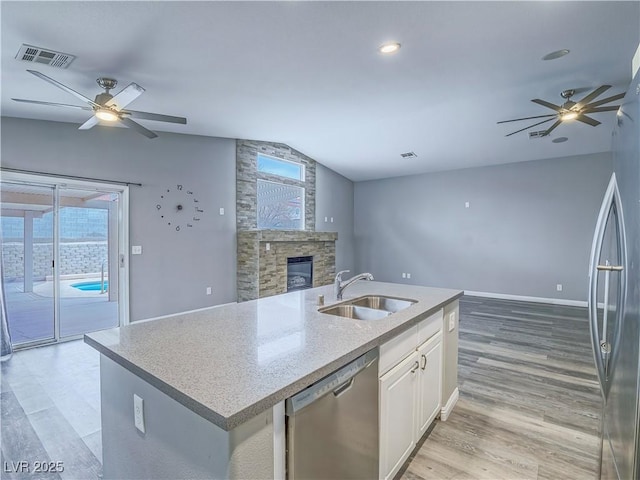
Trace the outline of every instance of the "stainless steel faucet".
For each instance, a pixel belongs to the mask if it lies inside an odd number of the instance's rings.
[[[342,274],[350,272],[350,270],[344,270],[337,273],[335,278],[334,285],[334,289],[336,297],[336,300],[342,300],[343,293],[344,289],[356,281],[361,280],[367,280],[371,281],[375,279],[371,273],[362,273],[355,276],[347,280],[342,281]]]

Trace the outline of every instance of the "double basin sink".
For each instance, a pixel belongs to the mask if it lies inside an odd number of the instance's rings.
[[[416,303],[415,300],[404,299],[377,295],[369,295],[360,297],[338,304],[318,309],[319,312],[358,320],[374,320],[384,318],[392,314],[405,309]]]

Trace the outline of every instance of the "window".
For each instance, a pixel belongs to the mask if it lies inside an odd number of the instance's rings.
[[[258,229],[304,230],[304,199],[305,189],[301,187],[257,179],[257,225]]]
[[[263,155],[258,153],[257,158],[257,168],[258,172],[261,172],[301,181],[304,181],[304,165],[297,163]]]

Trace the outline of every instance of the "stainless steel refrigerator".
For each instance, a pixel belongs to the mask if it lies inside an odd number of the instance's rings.
[[[599,479],[626,480],[640,478],[640,299],[640,75],[637,71],[617,114],[617,125],[613,134],[614,171],[604,198],[594,233],[589,270],[589,311],[592,346],[603,398],[601,467]]]

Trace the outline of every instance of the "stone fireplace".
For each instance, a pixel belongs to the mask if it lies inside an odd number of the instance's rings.
[[[314,287],[331,284],[335,275],[335,243],[337,239],[337,232],[290,231],[274,230],[249,230],[237,232],[238,256],[237,282],[238,300],[240,302],[287,292],[290,276],[288,276],[289,259],[298,257],[311,257],[310,286]],[[299,278],[293,283],[301,282]],[[301,277],[306,275],[295,275]]]

